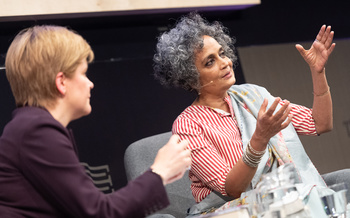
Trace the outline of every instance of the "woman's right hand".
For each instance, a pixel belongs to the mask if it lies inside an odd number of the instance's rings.
[[[288,101],[277,111],[276,110],[277,106],[281,100],[278,96],[268,110],[267,108],[268,100],[265,98],[262,104],[258,113],[256,129],[252,137],[251,141],[251,145],[257,150],[265,150],[268,142],[270,139],[272,137],[285,128],[289,125],[292,120],[292,116],[290,114],[291,108]]]
[[[171,183],[181,178],[184,174],[186,170],[188,170],[191,165],[190,150],[186,149],[188,145],[188,141],[184,140],[180,141],[179,135],[172,135],[168,143],[161,148],[158,152],[154,162],[151,169],[161,177],[164,185]]]

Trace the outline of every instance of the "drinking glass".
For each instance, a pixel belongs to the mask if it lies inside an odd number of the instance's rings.
[[[337,218],[346,217],[346,208],[347,202],[346,193],[348,189],[347,185],[344,183],[340,183],[328,187],[329,189],[326,188],[319,190],[319,194],[321,199],[322,205],[323,203],[325,213],[330,217],[334,218],[337,217]]]

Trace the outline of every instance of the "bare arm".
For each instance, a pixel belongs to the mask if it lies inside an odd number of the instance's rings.
[[[331,29],[331,27],[321,26],[321,28],[317,36],[315,41],[309,50],[305,50],[301,45],[296,45],[296,47],[309,66],[311,71],[313,86],[314,97],[313,106],[313,117],[315,121],[316,129],[319,134],[329,131],[333,128],[332,101],[325,73],[325,66],[327,61],[335,46],[333,39],[334,33]],[[251,145],[256,150],[261,151],[266,149],[267,144],[271,137],[286,127],[291,121],[292,117],[288,116],[290,111],[289,104],[284,105],[274,116],[273,114],[277,105],[278,100],[277,98],[270,108],[266,111],[267,102],[266,99],[260,109],[257,123],[257,127],[251,139]],[[256,168],[248,166],[240,159],[230,172],[227,177],[225,185],[227,193],[231,196],[235,197],[239,197],[242,192],[244,192],[250,183],[256,172]]]
[[[255,131],[250,141],[252,147],[257,151],[262,151],[266,149],[267,144],[271,137],[275,135],[283,129],[288,126],[292,119],[289,113],[291,109],[288,102],[282,106],[279,110],[275,112],[277,105],[281,98],[276,98],[270,108],[266,110],[268,103],[267,99],[265,99],[259,111],[257,122],[257,126]],[[236,164],[230,171],[227,176],[225,184],[225,188],[227,193],[231,196],[236,198],[240,196],[242,192],[244,192],[249,185],[256,172],[257,167],[251,167],[245,164],[241,158]]]
[[[325,66],[327,62],[330,55],[334,49],[335,45],[333,42],[334,32],[332,31],[330,26],[323,25],[320,30],[317,36],[310,49],[306,51],[300,44],[296,45],[297,49],[308,64],[310,68],[312,77],[314,98],[313,101],[313,119],[314,117],[317,133],[320,134],[332,130],[333,126],[333,122],[332,101],[330,92],[326,77],[325,70]]]

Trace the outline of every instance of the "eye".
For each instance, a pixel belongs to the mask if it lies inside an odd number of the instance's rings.
[[[221,56],[219,57],[226,57],[226,55],[225,51],[222,50],[219,55]]]
[[[209,59],[206,63],[205,66],[211,66],[214,62],[214,60],[213,59]]]

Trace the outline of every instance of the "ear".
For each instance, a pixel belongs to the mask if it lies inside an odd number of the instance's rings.
[[[63,72],[59,72],[56,76],[55,82],[56,84],[57,90],[58,90],[60,94],[65,95],[66,91],[66,87],[65,82],[67,78],[65,76]]]

